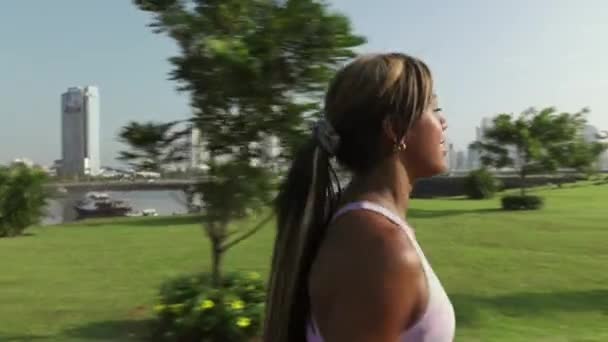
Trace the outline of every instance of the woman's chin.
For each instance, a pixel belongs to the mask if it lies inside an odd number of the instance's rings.
[[[447,163],[442,162],[433,165],[429,165],[429,167],[419,174],[419,178],[428,178],[444,174],[448,172],[449,170]]]

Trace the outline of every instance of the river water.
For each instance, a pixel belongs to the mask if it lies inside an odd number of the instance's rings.
[[[103,192],[110,195],[111,199],[125,200],[131,205],[134,211],[140,211],[146,209],[155,209],[159,215],[163,215],[182,214],[187,213],[186,203],[186,199],[183,192],[177,191],[164,190],[162,191],[114,191]],[[74,221],[77,216],[74,206],[79,199],[83,198],[86,193],[75,193],[71,192],[60,198],[54,198],[48,201],[47,211],[47,215],[42,221],[42,225],[51,225]]]

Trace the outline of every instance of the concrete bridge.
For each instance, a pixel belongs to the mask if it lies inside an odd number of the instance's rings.
[[[171,190],[183,191],[187,197],[191,197],[193,194],[191,187],[197,183],[197,179],[158,179],[154,180],[122,180],[100,181],[78,182],[56,182],[49,185],[60,192],[58,193],[81,194],[91,191],[148,191]],[[457,196],[464,194],[464,181],[467,176],[461,175],[456,175],[452,176],[442,176],[419,180],[415,185],[411,196],[416,197]],[[581,179],[574,174],[563,174],[561,175],[536,175],[527,177],[526,186],[530,187],[543,185],[551,183],[565,183],[572,182]],[[515,175],[497,175],[497,178],[501,180],[506,188],[514,188],[519,187],[521,181],[519,177]]]
[[[66,191],[69,193],[83,193],[91,191],[147,191],[170,190],[181,190],[186,191],[192,186],[196,184],[198,180],[174,179],[160,179],[156,180],[122,180],[67,182],[54,182],[48,185],[61,193]]]

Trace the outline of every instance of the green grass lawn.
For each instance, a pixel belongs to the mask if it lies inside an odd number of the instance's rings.
[[[471,201],[460,199],[414,200],[408,219],[417,231],[418,238],[452,298],[457,312],[457,341],[608,341],[608,186],[580,185],[558,190],[545,190],[546,208],[541,211],[509,213],[498,211],[499,200]],[[209,264],[209,248],[200,227],[189,216],[90,222],[53,227],[31,229],[28,236],[0,241],[0,341],[130,341],[144,336],[158,286],[165,279],[187,272],[206,270]],[[226,260],[226,269],[247,269],[267,274],[274,227],[270,225],[258,234],[230,252]]]

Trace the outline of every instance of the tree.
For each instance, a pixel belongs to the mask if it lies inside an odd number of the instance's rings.
[[[493,174],[483,167],[482,169],[475,170],[470,172],[465,179],[464,186],[465,193],[469,199],[483,199],[492,198],[499,189],[501,185],[500,181],[495,178]]]
[[[598,141],[592,142],[587,142],[583,139],[579,137],[570,144],[559,145],[554,147],[554,152],[560,164],[566,167],[572,168],[590,175],[597,172],[599,159],[600,155],[606,150],[606,145]]]
[[[26,228],[39,223],[45,212],[45,208],[49,193],[45,187],[48,180],[46,173],[40,169],[36,168],[32,168],[21,164],[16,164],[9,167],[0,167],[0,237],[9,237],[21,235]]]
[[[167,123],[147,122],[143,123],[131,122],[120,130],[119,135],[119,140],[128,145],[130,150],[120,152],[119,160],[127,162],[138,171],[150,171],[161,172],[164,166],[173,163],[184,161],[188,157],[187,152],[187,142],[183,137],[190,133],[189,129],[183,129],[179,130],[175,127],[181,122],[176,121]]]
[[[520,177],[521,196],[525,195],[525,183],[526,177],[534,173],[543,172],[554,172],[561,167],[586,170],[594,163],[605,148],[602,143],[588,143],[583,140],[580,133],[586,121],[587,108],[575,113],[557,112],[555,108],[550,107],[539,110],[532,108],[525,111],[516,117],[510,114],[500,114],[493,121],[493,126],[486,130],[482,139],[471,144],[472,148],[480,151],[482,163],[487,166],[493,166],[497,168],[512,167],[516,169]]]
[[[263,141],[269,138],[277,138],[281,146],[279,159],[288,160],[309,129],[309,121],[319,116],[321,98],[330,77],[339,66],[356,54],[352,49],[366,41],[351,32],[350,22],[345,16],[330,12],[325,3],[313,0],[134,0],[135,4],[142,10],[150,12],[155,16],[151,27],[158,33],[165,33],[175,40],[180,50],[179,55],[169,59],[173,66],[171,78],[179,83],[178,90],[189,92],[194,113],[192,120],[204,138],[209,157],[209,171],[200,186],[204,203],[202,214],[204,228],[211,242],[213,262],[212,274],[216,287],[220,284],[222,254],[261,228],[273,216],[267,215],[261,223],[246,231],[237,233],[229,230],[230,224],[246,214],[263,212],[272,197],[277,177],[264,156]]]

